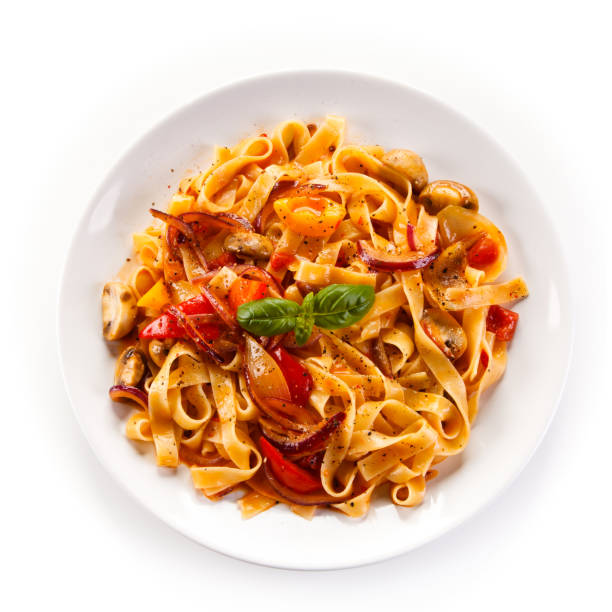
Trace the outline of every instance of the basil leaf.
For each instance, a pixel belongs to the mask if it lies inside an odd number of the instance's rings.
[[[325,329],[335,329],[347,327],[359,321],[371,308],[374,302],[375,294],[374,288],[368,285],[334,284],[323,289],[314,296],[314,323],[318,326]]]
[[[304,345],[310,337],[314,323],[313,309],[314,303],[314,294],[311,292],[305,296],[302,305],[302,311],[297,317],[294,331],[297,345],[300,346]]]
[[[300,305],[290,300],[275,298],[264,298],[241,305],[237,310],[237,320],[240,326],[251,333],[262,336],[272,336],[290,331],[296,326],[296,319],[302,310]]]

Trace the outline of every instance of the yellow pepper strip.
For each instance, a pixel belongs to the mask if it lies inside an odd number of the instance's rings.
[[[329,237],[336,229],[346,214],[345,206],[325,197],[314,197],[303,196],[299,197],[282,198],[275,201],[273,206],[281,221],[287,225],[293,232],[310,237]]]
[[[171,302],[171,298],[163,279],[159,279],[151,288],[151,289],[140,298],[137,303],[138,307],[150,308],[156,310],[162,310],[163,306]]]

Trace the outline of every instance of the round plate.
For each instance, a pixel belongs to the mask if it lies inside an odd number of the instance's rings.
[[[464,521],[488,503],[518,475],[538,445],[557,406],[569,362],[572,332],[570,301],[561,246],[537,194],[510,155],[477,126],[437,100],[405,86],[358,74],[330,72],[299,72],[265,76],[234,84],[206,95],[170,116],[136,143],[114,167],[86,209],[70,248],[61,288],[59,307],[60,352],[66,386],[77,418],[96,455],[118,482],[147,509],[182,533],[212,549],[247,561],[284,568],[325,569],[355,566],[389,558],[426,543]],[[509,265],[504,277],[525,276],[531,296],[516,306],[521,321],[509,351],[507,372],[500,383],[484,397],[468,448],[461,455],[443,462],[440,476],[429,483],[423,504],[413,509],[398,508],[383,497],[375,500],[367,517],[356,520],[328,510],[320,510],[310,523],[280,505],[245,522],[232,498],[213,503],[194,490],[187,468],[172,470],[156,467],[151,453],[125,439],[126,406],[110,402],[107,393],[114,372],[114,359],[101,336],[100,296],[103,283],[112,278],[131,251],[131,234],[152,222],[147,210],[153,202],[163,209],[185,172],[210,164],[214,144],[231,145],[247,135],[272,130],[277,123],[292,117],[317,124],[328,113],[345,116],[348,127],[347,141],[416,150],[424,159],[431,179],[452,179],[466,184],[477,192],[482,212],[503,230],[509,245]]]

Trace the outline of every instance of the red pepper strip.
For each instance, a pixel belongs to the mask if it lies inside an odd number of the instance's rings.
[[[240,305],[263,298],[267,295],[267,286],[264,282],[246,279],[239,276],[231,285],[229,293],[229,304],[234,314]]]
[[[489,307],[486,322],[486,327],[487,331],[494,332],[498,340],[505,341],[509,341],[513,338],[517,325],[519,317],[518,313],[512,311],[497,305],[493,305]]]
[[[321,489],[321,484],[320,480],[315,478],[312,473],[304,469],[285,459],[279,451],[263,437],[260,437],[259,442],[260,449],[266,458],[273,474],[282,484],[300,493],[310,493]]]
[[[185,330],[178,323],[175,319],[166,314],[162,314],[140,331],[139,336],[141,338],[154,339],[177,338],[185,336]]]
[[[325,451],[320,451],[320,452],[301,458],[297,462],[300,466],[318,473],[322,464]]]
[[[219,297],[207,286],[202,286],[201,291],[204,297],[206,297],[214,309],[214,310],[226,325],[231,329],[239,329],[239,326],[235,318],[235,313],[232,313],[230,308],[225,299]]]
[[[217,269],[226,266],[236,265],[238,261],[235,256],[231,253],[224,252],[219,256],[209,263],[209,269]]]
[[[468,251],[468,262],[470,266],[479,269],[485,268],[493,263],[498,259],[499,251],[497,244],[492,239],[485,235],[480,238]]]
[[[187,334],[185,330],[176,318],[165,313],[151,322],[140,332],[139,337],[144,338],[159,339],[184,337]],[[216,312],[208,300],[203,296],[197,296],[178,305],[176,308],[186,315],[191,315],[212,314]],[[207,339],[212,340],[216,339],[220,333],[220,329],[218,325],[208,323],[206,324],[198,324],[197,328]]]
[[[244,265],[242,266],[236,266],[235,271],[240,277],[248,278],[251,280],[258,280],[265,283],[270,291],[273,292],[273,297],[275,291],[281,298],[284,294],[284,291],[275,278],[268,272],[264,269],[253,265]]]
[[[279,366],[290,390],[292,402],[301,406],[306,406],[313,386],[313,381],[309,372],[286,350],[279,346],[269,353]]]
[[[224,358],[211,346],[211,341],[215,339],[210,336],[216,334],[216,338],[220,333],[219,325],[203,324],[197,325],[190,321],[188,317],[175,306],[169,306],[166,314],[176,319],[179,325],[183,327],[185,331],[185,335],[195,343],[198,348],[203,350],[207,354],[215,361],[220,364],[224,364]],[[213,332],[210,328],[215,328]]]
[[[280,270],[284,268],[294,261],[295,257],[293,254],[280,251],[275,251],[272,255],[270,259],[270,264],[273,270]]]

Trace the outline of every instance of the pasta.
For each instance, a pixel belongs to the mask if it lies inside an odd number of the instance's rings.
[[[499,282],[509,253],[502,231],[478,212],[478,196],[469,188],[453,181],[430,181],[423,160],[413,151],[344,143],[345,119],[330,115],[318,126],[293,120],[279,124],[272,133],[249,137],[230,148],[218,148],[208,170],[184,178],[165,212],[153,210],[153,225],[133,235],[134,254],[114,279],[105,285],[102,297],[104,337],[122,347],[110,396],[138,407],[125,424],[127,438],[153,446],[158,465],[173,469],[184,463],[190,469],[194,486],[212,501],[239,490],[238,506],[246,519],[281,503],[309,521],[318,507],[327,507],[355,518],[366,514],[374,495],[385,494],[397,506],[411,507],[421,503],[439,462],[462,451],[468,443],[482,393],[504,374],[507,346],[517,326],[518,314],[502,306],[528,296],[523,278]]]

